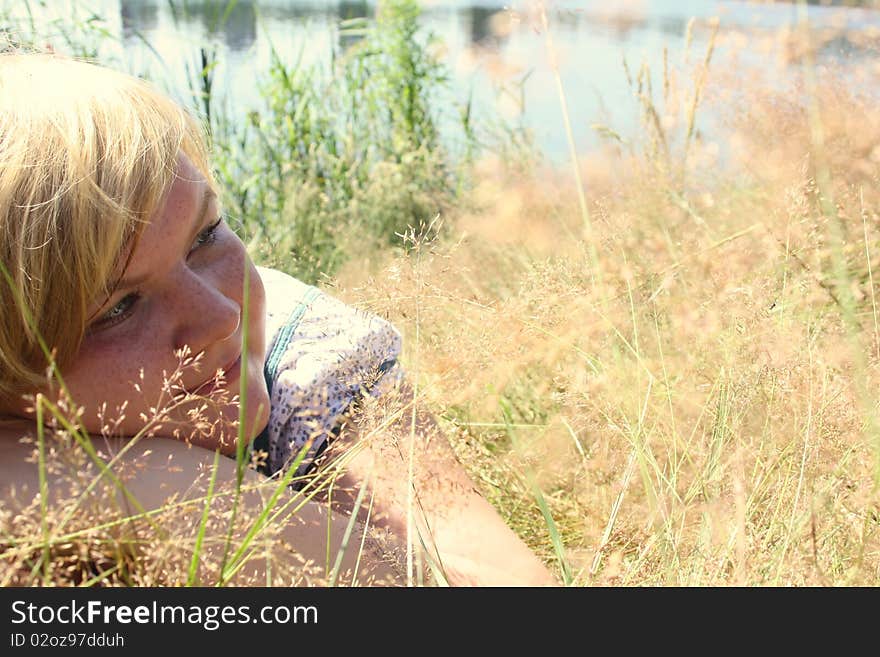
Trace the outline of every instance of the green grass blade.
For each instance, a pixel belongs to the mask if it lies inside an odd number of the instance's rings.
[[[247,464],[245,456],[247,452],[245,447],[246,433],[247,383],[247,353],[249,342],[249,268],[246,254],[243,272],[242,330],[239,383],[239,417],[236,447],[236,476],[235,495],[228,525],[220,571],[224,573],[231,548],[232,536],[240,502],[241,486]]]
[[[351,534],[353,530],[365,495],[369,477],[364,479],[361,485],[344,534],[335,561],[332,572],[330,573],[329,586],[336,586],[343,559],[348,546]]]
[[[209,482],[208,489],[203,507],[203,511],[187,578],[187,586],[193,586],[197,584],[197,574],[203,542],[206,530],[216,478],[216,476],[219,465],[220,451],[215,451],[214,461]]]
[[[42,563],[44,585],[49,584],[50,556],[48,538],[48,487],[46,475],[45,448],[45,435],[43,421],[43,396],[38,394],[36,400],[36,412],[38,447],[38,468],[40,501],[41,529],[43,538]]]

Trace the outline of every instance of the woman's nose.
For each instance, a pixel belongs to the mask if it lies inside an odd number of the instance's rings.
[[[208,351],[212,345],[225,341],[235,335],[239,328],[241,317],[241,307],[230,295],[231,291],[226,290],[209,278],[187,270],[174,290],[175,302],[172,307],[177,309],[177,319],[175,323],[174,348],[180,349],[187,345],[193,354]]]

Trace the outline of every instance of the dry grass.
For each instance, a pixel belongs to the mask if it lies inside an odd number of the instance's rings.
[[[880,269],[880,127],[875,100],[854,95],[831,73],[792,89],[778,89],[756,76],[743,94],[743,70],[737,70],[735,87],[720,70],[706,80],[707,102],[724,103],[728,118],[721,146],[694,139],[682,170],[674,119],[655,124],[647,111],[645,149],[613,149],[578,163],[587,191],[593,241],[585,241],[577,189],[558,171],[518,177],[499,166],[480,171],[473,211],[456,218],[452,240],[423,239],[419,258],[390,259],[364,284],[362,263],[354,263],[338,279],[348,298],[390,317],[403,331],[411,353],[411,371],[448,427],[459,456],[483,490],[527,542],[556,568],[558,556],[528,480],[534,476],[554,519],[575,584],[678,585],[874,585],[880,575],[877,510],[880,457],[876,393],[880,372],[875,273]],[[669,158],[653,145],[662,129],[668,129]],[[689,103],[679,103],[679,131],[686,130]],[[669,115],[670,101],[655,114]]]
[[[570,174],[485,163],[469,209],[454,216],[448,237],[433,226],[414,232],[404,253],[348,263],[334,282],[336,294],[393,320],[404,333],[410,376],[444,424],[462,463],[509,523],[555,569],[564,561],[575,585],[874,585],[880,578],[880,441],[875,390],[880,382],[880,341],[874,275],[880,268],[880,118],[874,98],[856,96],[829,71],[788,90],[742,70],[701,72],[709,58],[695,55],[691,69],[665,71],[662,101],[632,74],[633,95],[644,111],[644,135],[628,149],[615,145],[576,164],[585,189],[590,228],[585,239],[584,212]],[[155,583],[160,563],[171,580],[187,571],[187,556],[174,560],[173,542],[152,544],[150,568],[122,579],[123,583]],[[712,144],[691,133],[696,91],[728,116],[725,130]],[[129,563],[113,534],[104,533],[97,555],[84,551],[83,562]],[[800,66],[810,47],[791,48],[792,34],[781,35],[785,66]],[[546,505],[562,546],[560,555],[538,501]],[[95,575],[74,568],[57,583],[77,582]],[[11,526],[38,537],[45,531],[36,514],[28,527]],[[742,37],[721,32],[722,48]],[[878,70],[859,72],[876,87]]]

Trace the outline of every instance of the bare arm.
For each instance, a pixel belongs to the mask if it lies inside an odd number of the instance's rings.
[[[334,498],[341,507],[351,510],[356,494],[366,480],[373,495],[373,511],[375,523],[395,536],[401,551],[401,559],[406,563],[407,544],[425,547],[427,558],[451,585],[525,586],[540,585],[558,585],[557,581],[533,553],[506,524],[491,504],[482,497],[455,456],[447,440],[429,413],[416,408],[411,392],[403,390],[397,400],[370,401],[329,449],[330,455],[325,470],[336,474]]]
[[[65,532],[119,518],[135,518],[128,526],[131,536],[150,552],[150,559],[141,563],[145,568],[162,567],[163,551],[168,555],[167,584],[183,583],[198,534],[215,459],[215,453],[170,439],[152,438],[137,443],[114,462],[113,471],[123,483],[129,495],[125,495],[105,476],[76,510]],[[282,490],[271,508],[279,513],[256,534],[240,569],[235,569],[228,583],[240,585],[266,585],[271,574],[273,584],[326,584],[336,561],[348,529],[348,520],[318,504]],[[236,463],[229,458],[218,458],[207,528],[202,546],[199,579],[202,584],[218,582],[224,552],[228,563],[278,488],[253,470],[245,470],[236,514],[238,518],[230,550],[226,550],[226,534],[236,486]],[[356,566],[358,583],[400,584],[398,571],[384,559],[379,547],[356,526],[347,541],[335,583],[343,585],[351,584]],[[39,495],[39,477],[36,463],[26,463],[34,448],[14,440],[0,440],[0,492],[7,503],[14,499],[22,509]],[[71,476],[66,466],[58,466],[48,479],[49,511],[55,522],[73,508],[81,489],[95,479],[98,469],[81,461],[71,493]],[[95,440],[95,445],[108,457],[122,449],[126,442]],[[29,513],[39,513],[39,507],[31,506]],[[364,553],[358,556],[364,537]]]

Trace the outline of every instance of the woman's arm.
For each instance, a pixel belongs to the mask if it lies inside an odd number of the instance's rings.
[[[401,585],[400,572],[370,535],[363,537],[363,525],[355,525],[347,539],[348,519],[329,510],[326,505],[291,492],[286,487],[279,491],[279,484],[248,468],[244,472],[238,513],[243,520],[242,535],[275,494],[279,493],[270,508],[281,512],[265,530],[266,537],[261,542],[272,546],[266,556],[254,558],[242,572],[238,581],[265,585],[264,571],[273,567],[277,574],[285,568],[295,576],[309,563],[313,575],[309,580],[320,585],[328,583],[344,541],[346,545],[334,584],[350,585],[356,567],[358,585],[374,584]],[[128,487],[145,507],[156,508],[163,504],[172,491],[178,497],[200,500],[204,498],[215,460],[212,452],[196,447],[191,447],[174,440],[152,439],[136,446],[131,458],[139,462],[141,475],[128,483]],[[214,512],[219,516],[230,509],[236,478],[236,462],[221,456],[217,462],[215,492],[222,493],[223,501],[214,505]],[[188,516],[194,528],[201,519],[203,505],[199,502]],[[210,559],[218,559],[221,547],[215,537],[211,547]],[[364,553],[359,554],[363,541]]]
[[[80,504],[92,507],[80,507],[66,531],[74,525],[125,517],[134,518],[138,530],[130,532],[139,542],[146,541],[151,555],[176,553],[166,584],[184,583],[201,521],[215,459],[215,453],[171,439],[147,438],[131,446],[114,462],[112,471],[123,483],[128,495],[124,495],[106,476]],[[311,501],[282,489],[271,509],[287,509],[256,535],[253,545],[260,545],[227,582],[236,585],[267,585],[269,572],[274,584],[326,584],[334,567],[348,528],[348,520]],[[277,489],[278,484],[247,468],[244,473],[232,547],[227,553],[225,540],[237,478],[235,461],[221,456],[218,460],[199,572],[201,584],[215,583],[221,575],[219,567],[225,553],[232,555]],[[370,536],[362,537],[362,527],[353,527],[334,583],[348,586],[357,567],[357,584],[402,584],[398,571]],[[7,504],[14,499],[22,509],[39,494],[39,473],[31,455],[34,447],[11,439],[0,441],[0,493]],[[53,466],[48,478],[49,512],[56,519],[68,513],[83,487],[94,479],[98,471],[94,464],[84,467],[80,459],[78,472],[72,474],[66,465]],[[125,440],[95,440],[94,444],[109,460],[127,444]],[[70,492],[72,475],[78,481]],[[358,555],[364,537],[364,554]],[[40,513],[32,505],[29,513]],[[120,536],[126,535],[124,524]]]
[[[407,543],[417,546],[424,543],[428,561],[437,565],[450,585],[523,586],[559,584],[536,556],[506,524],[491,504],[479,493],[456,457],[444,435],[428,412],[417,408],[411,392],[404,389],[398,394],[367,401],[331,446],[325,470],[335,474],[333,498],[338,506],[350,511],[365,480],[373,494],[373,523],[396,536],[404,563]]]

